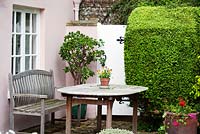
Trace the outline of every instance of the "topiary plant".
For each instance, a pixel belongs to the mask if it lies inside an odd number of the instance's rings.
[[[128,25],[126,29],[125,40],[124,52],[125,56],[125,65],[126,83],[132,85],[142,85],[148,87],[148,91],[145,92],[143,97],[146,99],[145,106],[143,107],[145,112],[154,112],[158,113],[164,111],[164,104],[170,105],[175,103],[177,96],[182,96],[186,98],[190,99],[190,101],[195,101],[191,98],[190,91],[194,90],[191,88],[195,82],[195,77],[198,73],[197,61],[196,58],[199,54],[200,50],[199,33],[199,8],[189,7],[168,8],[166,7],[142,7],[135,9],[129,17]]]
[[[125,25],[127,24],[128,16],[131,14],[132,10],[136,9],[137,7],[146,6],[164,6],[172,8],[173,7],[177,7],[182,6],[180,7],[191,6],[199,6],[200,2],[199,0],[119,0],[115,1],[111,8],[110,13],[109,11],[105,19],[110,18],[112,24],[121,24]],[[124,15],[125,14],[127,15]]]
[[[133,132],[123,129],[117,129],[119,128],[115,129],[106,129],[102,130],[100,133],[97,134],[133,134]]]
[[[200,97],[200,75],[197,75],[195,78],[196,82],[193,86],[192,88],[193,90],[189,93],[193,95],[194,95],[195,100],[196,99]],[[199,60],[200,62],[200,56],[198,56],[198,61],[199,59],[198,63],[200,64]]]
[[[70,72],[74,80],[74,85],[85,83],[87,79],[95,74],[88,66],[91,62],[98,61],[100,61],[100,65],[104,65],[105,61],[105,54],[103,50],[97,49],[104,45],[104,42],[101,40],[97,40],[88,36],[87,36],[83,34],[78,31],[76,32],[71,32],[67,35],[64,37],[64,41],[61,47],[60,46],[60,51],[59,53],[62,59],[66,61],[67,61],[68,65],[66,66],[64,70],[66,74],[67,73]]]

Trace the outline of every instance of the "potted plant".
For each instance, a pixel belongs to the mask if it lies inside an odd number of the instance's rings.
[[[168,134],[196,134],[197,132],[197,123],[198,125],[197,117],[198,113],[188,105],[186,105],[186,101],[181,97],[179,99],[179,103],[176,105],[171,105],[166,108],[167,111],[165,112],[164,113],[163,117],[165,118],[164,123],[165,128]]]
[[[74,85],[85,84],[87,79],[95,74],[94,72],[89,66],[92,62],[99,61],[101,65],[104,65],[106,59],[105,58],[105,52],[99,48],[104,45],[104,42],[100,39],[101,40],[97,40],[81,33],[80,31],[75,31],[77,32],[69,32],[69,34],[64,37],[64,41],[60,48],[59,54],[62,59],[63,60],[67,62],[67,64],[65,68],[64,69],[65,73],[66,73],[70,72],[74,81]],[[76,118],[77,115],[76,112],[78,108],[74,107],[72,108],[75,109],[75,112],[72,111],[74,117]],[[82,105],[81,111],[83,112],[82,108],[84,107],[84,113],[86,113],[86,105]],[[81,115],[82,118],[85,114],[82,117]]]
[[[106,66],[104,67],[103,65],[102,69],[98,70],[97,71],[98,77],[100,78],[101,86],[108,86],[109,84],[111,74],[112,70],[113,69],[111,69]]]

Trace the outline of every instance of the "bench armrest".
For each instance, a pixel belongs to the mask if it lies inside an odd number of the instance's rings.
[[[12,96],[17,97],[33,97],[43,99],[47,99],[49,97],[47,95],[43,95],[33,94],[15,94]]]

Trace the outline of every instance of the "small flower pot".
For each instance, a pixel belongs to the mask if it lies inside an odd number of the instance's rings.
[[[110,78],[100,78],[101,86],[108,86],[109,84]]]
[[[168,134],[197,134],[197,123],[198,123],[197,119],[190,118],[190,117],[184,120],[185,123],[184,124],[182,123],[178,123],[177,120],[181,118],[179,116],[175,116],[171,113],[168,113],[168,114],[165,118],[164,124],[167,126],[167,130],[166,128]]]

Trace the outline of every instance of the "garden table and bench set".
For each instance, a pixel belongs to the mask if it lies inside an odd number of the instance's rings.
[[[14,75],[9,74],[9,81],[10,103],[10,129],[14,130],[14,115],[18,114],[23,115],[40,116],[41,118],[40,130],[40,134],[44,134],[45,114],[51,114],[51,120],[53,121],[55,112],[62,109],[66,109],[66,134],[71,134],[71,112],[73,104],[92,104],[97,105],[97,129],[100,130],[101,128],[101,123],[102,105],[107,105],[106,128],[112,128],[112,107],[113,103],[116,99],[120,100],[124,97],[129,97],[129,99],[133,101],[133,120],[132,118],[133,125],[132,129],[135,134],[137,133],[137,121],[138,93],[139,93],[148,89],[142,86],[122,85],[110,85],[108,89],[101,89],[99,85],[95,84],[85,84],[74,86],[65,87],[57,89],[62,95],[67,100],[62,100],[54,99],[54,88],[53,71],[48,72],[44,70],[31,70],[27,71]]]

